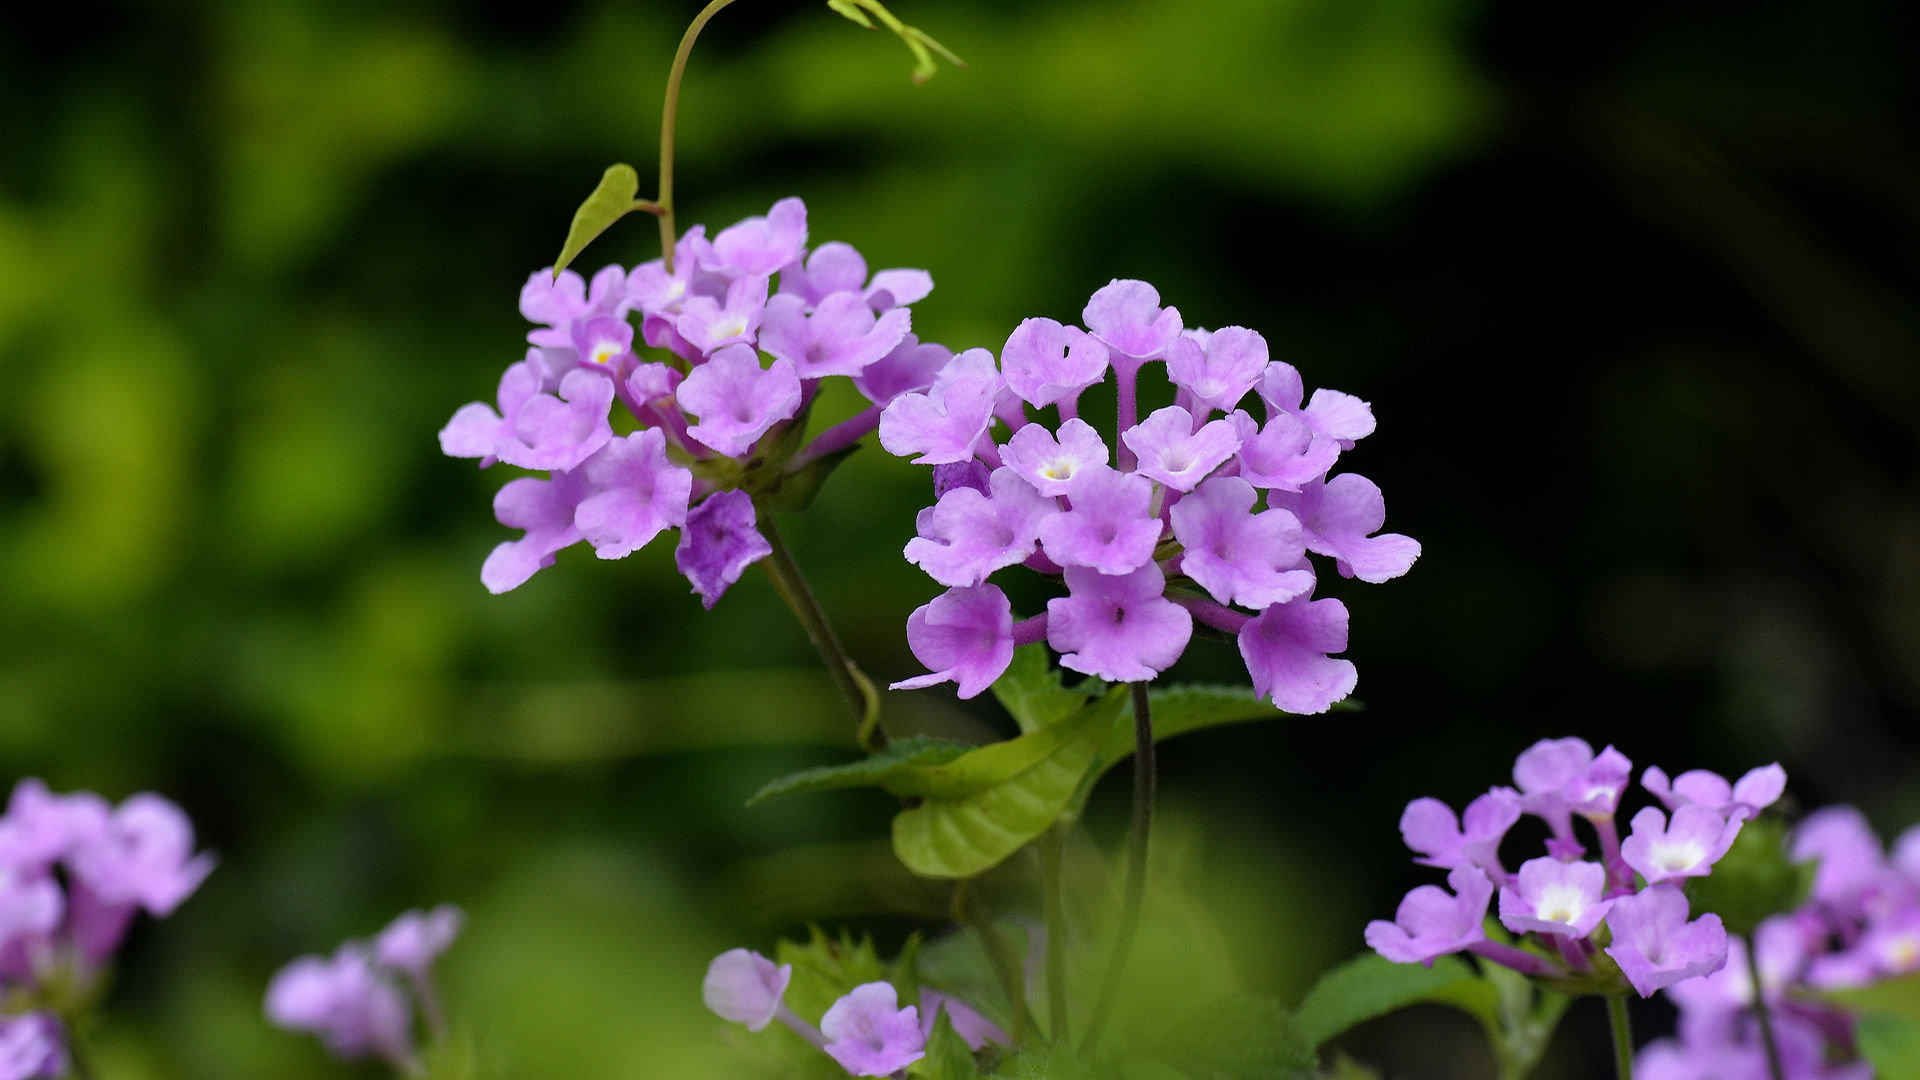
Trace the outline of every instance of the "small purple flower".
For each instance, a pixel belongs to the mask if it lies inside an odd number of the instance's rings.
[[[723,230],[713,238],[711,249],[702,263],[708,269],[722,272],[735,277],[771,275],[799,259],[805,247],[807,236],[807,213],[803,201],[795,196],[777,201],[765,217],[749,217]]]
[[[1710,974],[1725,965],[1729,939],[1719,916],[1708,913],[1688,923],[1689,908],[1685,894],[1675,885],[1659,883],[1635,895],[1616,899],[1605,918],[1613,940],[1606,950],[1642,998],[1650,997],[1655,991],[1686,979]]]
[[[1264,426],[1259,425],[1244,411],[1236,410],[1228,417],[1240,440],[1238,459],[1240,475],[1257,487],[1295,493],[1307,485],[1322,479],[1339,455],[1339,446],[1334,440],[1314,433],[1301,419],[1285,414],[1274,415]]]
[[[574,324],[580,320],[601,316],[617,317],[624,314],[627,295],[626,275],[618,265],[609,265],[595,274],[590,289],[577,273],[568,270],[555,277],[550,268],[537,271],[529,277],[520,294],[520,310],[523,316],[541,326],[527,335],[528,342],[545,349],[568,350],[574,347]]]
[[[1378,584],[1406,573],[1421,552],[1419,541],[1400,534],[1373,535],[1384,525],[1385,507],[1381,491],[1371,480],[1349,472],[1322,483],[1309,483],[1297,494],[1276,491],[1269,503],[1292,510],[1304,526],[1308,550],[1335,558],[1340,574]]]
[[[889,689],[917,689],[949,681],[956,683],[958,697],[970,699],[989,687],[1009,666],[1014,649],[1011,604],[1003,592],[989,583],[963,588],[955,588],[916,609],[908,619],[908,643],[915,657],[930,669],[929,673],[893,683]]]
[[[791,964],[778,965],[759,953],[743,948],[737,948],[718,955],[710,964],[703,983],[703,1000],[708,1009],[727,1021],[745,1025],[751,1031],[762,1031],[776,1015],[793,972]]]
[[[703,295],[696,295],[684,300],[681,313],[673,323],[674,330],[704,356],[731,344],[751,344],[765,314],[768,282],[763,276],[737,278],[727,286],[724,303]]]
[[[1435,885],[1420,885],[1407,894],[1398,907],[1394,921],[1376,920],[1366,926],[1365,942],[1380,955],[1393,962],[1430,964],[1439,956],[1463,951],[1486,939],[1483,922],[1494,888],[1484,873],[1475,867],[1456,867],[1447,876],[1453,895]]]
[[[1299,406],[1304,387],[1298,370],[1283,362],[1273,362],[1264,371],[1260,387],[1260,395],[1269,408],[1270,419],[1275,414],[1291,415],[1300,419],[1317,434],[1336,440],[1342,448],[1350,449],[1355,441],[1373,432],[1376,423],[1368,404],[1352,395],[1322,388],[1316,391],[1304,409]]]
[[[758,340],[759,347],[774,357],[790,361],[801,378],[815,379],[830,375],[854,376],[889,354],[903,340],[912,323],[909,309],[893,308],[877,318],[863,298],[852,292],[838,292],[828,296],[809,314],[801,298],[783,294],[768,301]]]
[[[969,488],[985,495],[990,491],[991,470],[977,459],[934,466],[932,471],[935,501],[944,498],[947,493],[960,488]]]
[[[35,1080],[68,1076],[70,1067],[63,1028],[52,1014],[43,1011],[0,1017],[0,1080]]]
[[[1184,408],[1170,406],[1155,411],[1144,421],[1121,434],[1122,442],[1138,456],[1138,473],[1182,492],[1190,491],[1238,450],[1240,441],[1232,423],[1225,419],[1211,421],[1195,429],[1193,416]]]
[[[1797,862],[1817,860],[1818,864],[1812,889],[1812,898],[1846,909],[1855,905],[1863,893],[1871,889],[1881,880],[1885,866],[1880,840],[1860,811],[1850,806],[1829,806],[1810,814],[1794,829],[1790,855]]]
[[[1607,876],[1604,866],[1590,862],[1567,862],[1550,857],[1533,859],[1522,864],[1515,879],[1499,890],[1499,915],[1501,923],[1513,933],[1536,932],[1578,938],[1589,936],[1615,902],[1602,898]]]
[[[1518,755],[1513,772],[1515,783],[1522,796],[1522,810],[1548,822],[1554,834],[1550,847],[1558,855],[1568,858],[1578,857],[1582,849],[1573,836],[1571,822],[1572,807],[1569,792],[1593,764],[1594,755],[1590,745],[1576,736],[1555,740],[1540,740]]]
[[[1292,599],[1312,589],[1316,580],[1305,564],[1304,543],[1298,521],[1284,509],[1253,513],[1256,491],[1239,477],[1214,477],[1203,482],[1192,494],[1176,503],[1170,511],[1172,530],[1184,549],[1179,568],[1223,605],[1235,603],[1257,610]]]
[[[410,1011],[405,994],[377,972],[360,946],[346,945],[329,958],[310,956],[295,960],[276,974],[268,988],[265,1005],[268,1018],[279,1027],[318,1035],[332,1053],[346,1060],[376,1055],[398,1065],[411,1062]]]
[[[925,1040],[914,1005],[899,1009],[896,990],[890,983],[877,982],[860,985],[834,1003],[822,1018],[821,1031],[827,1041],[826,1052],[854,1076],[886,1076],[903,1069],[924,1056]]]
[[[1876,975],[1887,977],[1904,975],[1920,970],[1920,904],[1911,903],[1872,923],[1859,942],[1858,949],[1869,957]]]
[[[624,318],[598,316],[576,322],[573,331],[574,350],[581,364],[618,372],[632,356],[633,325]]]
[[[1036,551],[1043,521],[1059,512],[1054,500],[1039,494],[1009,467],[992,472],[989,497],[968,486],[951,490],[917,516],[918,535],[905,545],[905,557],[943,585],[958,587],[977,585],[995,570],[1021,562]]]
[[[378,964],[406,973],[417,979],[425,979],[433,963],[453,942],[462,928],[465,914],[458,907],[444,904],[427,911],[410,910],[397,917],[375,939],[374,954]]]
[[[131,796],[115,809],[103,829],[78,843],[66,859],[76,881],[84,886],[106,906],[138,906],[157,917],[165,917],[196,890],[213,868],[214,860],[210,854],[195,855],[192,824],[179,807],[159,795],[144,793]]]
[[[58,883],[42,871],[24,871],[0,866],[0,952],[8,952],[13,945],[47,938],[59,927],[66,911],[65,897]]]
[[[1126,279],[1116,279],[1094,293],[1082,313],[1085,326],[1116,354],[1134,362],[1135,368],[1141,362],[1160,358],[1180,334],[1182,327],[1181,315],[1175,307],[1161,307],[1158,291],[1148,282]]]
[[[1631,761],[1610,744],[1569,782],[1563,793],[1566,803],[1572,811],[1594,821],[1611,818],[1631,778]]]
[[[771,553],[771,546],[755,527],[756,517],[751,497],[743,491],[736,489],[713,494],[689,512],[675,556],[677,566],[693,585],[706,608],[711,609],[748,566]]]
[[[19,875],[32,875],[48,869],[77,843],[105,829],[112,807],[106,800],[89,791],[58,796],[37,778],[20,779],[13,790],[4,817],[0,817],[0,863]]]
[[[1068,487],[1071,509],[1045,518],[1040,525],[1040,539],[1048,557],[1061,566],[1090,567],[1108,575],[1125,575],[1151,562],[1163,523],[1151,514],[1152,484],[1140,476],[1103,467],[1078,469]]]
[[[828,296],[838,292],[861,293],[867,281],[867,262],[857,249],[843,242],[831,241],[816,247],[803,261],[797,260],[786,265],[780,271],[779,294],[796,297],[808,308],[813,308]]]
[[[1185,649],[1192,632],[1192,615],[1163,596],[1165,578],[1157,565],[1149,562],[1128,574],[1111,576],[1077,565],[1064,569],[1069,596],[1048,601],[1048,645],[1060,652],[1062,666],[1114,682],[1147,681],[1174,663]]]
[[[731,345],[720,349],[704,364],[694,369],[677,388],[674,396],[682,409],[699,420],[687,429],[690,436],[726,457],[741,457],[772,426],[797,414],[801,400],[800,381],[790,360],[777,359],[768,367],[762,368],[758,353],[748,345]]]
[[[1641,784],[1671,811],[1688,804],[1704,805],[1729,816],[1742,808],[1749,817],[1777,801],[1784,792],[1786,774],[1778,763],[1749,770],[1737,783],[1731,784],[1717,774],[1707,770],[1690,770],[1670,780],[1659,767],[1649,767],[1642,776]]]
[[[483,564],[480,578],[489,591],[497,595],[518,587],[539,570],[553,564],[557,552],[583,539],[575,521],[576,508],[589,492],[582,472],[555,472],[549,480],[525,476],[506,483],[496,495],[493,505],[496,518],[501,524],[524,531],[521,539],[503,542],[495,547]]]
[[[1238,647],[1250,674],[1257,698],[1270,698],[1281,711],[1303,715],[1322,713],[1349,695],[1357,684],[1357,672],[1352,662],[1330,656],[1347,648],[1348,610],[1338,599],[1313,600],[1311,590],[1289,601],[1270,606],[1238,630]]]
[[[881,359],[861,369],[853,378],[856,388],[870,401],[883,407],[905,393],[923,391],[931,387],[953,355],[949,349],[939,344],[921,344],[915,334],[907,333],[901,338],[900,343]]]
[[[1262,335],[1242,327],[1225,327],[1210,334],[1204,342],[1193,332],[1185,333],[1173,343],[1167,355],[1168,374],[1173,383],[1190,394],[1196,402],[1207,409],[1230,412],[1260,378],[1269,361],[1268,345]]]
[[[1895,867],[1915,884],[1920,886],[1920,824],[1909,828],[1897,839],[1892,858]]]
[[[893,268],[875,272],[864,293],[865,298],[874,311],[885,311],[893,307],[913,304],[929,295],[935,286],[932,277],[926,270],[909,268]]]
[[[585,475],[593,490],[576,508],[574,522],[600,559],[618,559],[642,548],[663,530],[685,523],[692,484],[692,472],[668,460],[663,431],[650,427],[613,441],[585,464]]]
[[[1109,460],[1108,449],[1096,430],[1084,421],[1074,418],[1061,423],[1057,437],[1040,424],[1028,424],[1015,432],[1000,452],[1004,464],[1013,469],[1044,496],[1068,495],[1070,481],[1082,470],[1107,467]]]
[[[956,355],[926,392],[903,393],[886,406],[879,425],[879,439],[888,452],[897,456],[920,455],[913,460],[917,464],[943,464],[968,460],[973,457],[994,418],[994,408],[1003,384],[991,354],[986,349],[971,349]]]
[[[1621,843],[1621,858],[1651,884],[1691,877],[1705,876],[1731,846],[1741,828],[1742,818],[1729,819],[1713,808],[1691,803],[1675,811],[1670,822],[1665,814],[1656,807],[1642,808],[1631,821],[1631,834]]]
[[[930,1037],[941,1010],[945,1011],[955,1032],[966,1044],[970,1050],[977,1051],[989,1043],[1011,1046],[1011,1037],[1001,1028],[962,1000],[930,988],[922,988],[920,995],[921,1026],[923,1037]]]
[[[627,297],[630,305],[647,316],[663,314],[676,309],[693,291],[701,257],[708,249],[704,226],[697,225],[687,231],[676,244],[673,273],[667,273],[663,259],[656,259],[635,267],[627,278]]]
[[[1000,356],[1007,385],[1025,401],[1037,407],[1060,404],[1070,412],[1083,390],[1103,380],[1108,368],[1108,350],[1086,331],[1063,325],[1052,319],[1035,317],[1024,320],[1007,339]]]
[[[1416,863],[1446,869],[1470,866],[1481,868],[1496,882],[1504,881],[1506,875],[1499,858],[1499,845],[1521,814],[1518,794],[1509,788],[1497,787],[1469,802],[1462,818],[1456,818],[1452,809],[1438,799],[1422,798],[1409,803],[1399,822],[1400,832],[1408,848],[1421,856]]]
[[[461,407],[439,434],[442,449],[448,456],[481,458],[483,466],[497,459],[525,469],[565,471],[576,467],[613,437],[607,416],[614,394],[613,381],[604,374],[576,368],[561,379],[557,395],[541,391],[542,375],[539,359],[531,351],[527,359],[506,369],[498,389],[499,413],[479,401]]]

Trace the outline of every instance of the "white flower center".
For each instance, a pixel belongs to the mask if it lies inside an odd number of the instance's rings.
[[[1544,921],[1568,924],[1575,922],[1584,911],[1587,905],[1584,895],[1576,888],[1566,885],[1553,885],[1544,888],[1536,905],[1536,916]]]
[[[719,321],[714,326],[714,337],[718,340],[744,336],[747,331],[747,321],[739,316]]]
[[[1049,479],[1059,481],[1070,480],[1074,473],[1076,463],[1072,458],[1055,458],[1040,470],[1041,475]]]
[[[1895,938],[1887,947],[1886,954],[1888,965],[1894,973],[1903,973],[1920,967],[1920,934],[1908,933]]]
[[[609,341],[597,343],[589,355],[590,362],[599,365],[608,365],[616,357],[624,351],[616,342]]]
[[[1703,847],[1695,841],[1656,843],[1652,845],[1652,861],[1662,870],[1675,873],[1693,869],[1705,859],[1706,853]]]

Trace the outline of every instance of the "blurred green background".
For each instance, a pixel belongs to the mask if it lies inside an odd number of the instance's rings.
[[[923,339],[995,347],[1022,316],[1070,317],[1111,276],[1147,277],[1196,325],[1251,324],[1308,378],[1371,399],[1382,425],[1350,460],[1387,491],[1390,525],[1427,545],[1413,574],[1384,588],[1332,587],[1350,603],[1364,714],[1243,726],[1167,747],[1161,875],[1206,898],[1179,926],[1218,942],[1143,962],[1143,984],[1222,978],[1290,999],[1418,881],[1393,831],[1402,804],[1425,793],[1464,803],[1535,737],[1576,733],[1667,769],[1785,762],[1801,805],[1855,800],[1889,833],[1920,817],[1920,175],[1911,48],[1898,3],[1612,5],[1583,12],[1519,0],[901,1],[896,7],[970,61],[915,89],[904,50],[813,5],[747,1],[720,17],[695,53],[682,110],[681,220],[720,226],[794,192],[808,200],[813,238],[852,241],[877,266],[926,266],[939,286],[913,313]],[[703,614],[660,543],[619,564],[576,549],[510,596],[486,595],[477,568],[500,537],[488,504],[503,475],[439,456],[434,432],[522,352],[516,294],[609,161],[652,168],[664,67],[694,3],[67,3],[0,25],[0,611],[0,773],[113,795],[154,788],[185,804],[223,864],[174,920],[135,932],[96,1051],[103,1077],[342,1076],[313,1041],[269,1029],[258,1017],[264,981],[285,959],[375,931],[400,908],[453,900],[472,920],[447,964],[448,996],[496,1076],[748,1076],[753,1050],[699,1006],[698,980],[711,954],[821,920],[938,929],[942,897],[889,861],[883,799],[827,795],[746,811],[743,798],[780,771],[846,757],[847,726],[805,640],[757,572]],[[927,493],[925,473],[872,450],[858,455],[787,535],[859,662],[882,680],[916,672],[901,627],[935,588],[897,554]],[[1361,1029],[1345,1045],[1400,1076],[1485,1076],[1475,1030],[1450,1014],[1418,1012]],[[983,732],[997,717],[933,690],[889,704],[899,726]],[[1546,1073],[1603,1076],[1599,1008],[1573,1010]],[[596,243],[583,266],[658,255],[644,218]],[[1085,853],[1118,840],[1125,781],[1108,782]],[[1241,678],[1229,650],[1195,647],[1179,675]],[[1639,1015],[1646,1035],[1670,1021],[1656,1002]]]

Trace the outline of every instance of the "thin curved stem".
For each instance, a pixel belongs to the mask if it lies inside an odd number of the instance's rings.
[[[758,527],[770,546],[771,553],[764,563],[775,587],[800,622],[847,701],[856,725],[856,737],[862,748],[872,752],[884,746],[887,738],[879,726],[880,700],[877,690],[853,662],[837,636],[775,525],[771,512],[763,505],[756,505]]]
[[[668,76],[662,110],[658,195],[649,211],[657,216],[662,242],[664,266],[668,273],[672,273],[677,235],[674,217],[673,174],[677,109],[680,89],[689,55],[695,41],[708,22],[735,0],[711,0],[690,23],[679,44]]]
[[[1083,1054],[1092,1051],[1117,999],[1127,959],[1138,927],[1144,891],[1157,777],[1157,767],[1150,715],[1148,688],[1146,682],[1135,682],[1131,686],[1135,725],[1134,784],[1128,867],[1121,918],[1095,1008],[1082,1044]]]
[[[1785,1080],[1785,1072],[1773,1033],[1770,1011],[1766,1002],[1759,969],[1758,955],[1754,935],[1748,934],[1745,938],[1749,975],[1754,1001],[1754,1009],[1772,1080]]]
[[[962,879],[956,883],[952,901],[952,915],[957,923],[970,927],[980,936],[983,948],[1008,1000],[1011,1026],[1010,1038],[1016,1048],[1024,1042],[1027,1033],[1036,1027],[1026,995],[1022,965],[1011,944],[993,925],[990,913],[973,900],[969,889],[970,879]]]
[[[1617,1080],[1632,1080],[1634,1049],[1626,998],[1622,995],[1606,995],[1605,1000],[1613,1039]]]

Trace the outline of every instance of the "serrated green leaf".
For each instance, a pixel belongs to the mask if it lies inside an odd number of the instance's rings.
[[[1358,1024],[1408,1006],[1425,1003],[1447,1004],[1471,1014],[1496,1031],[1499,1014],[1495,991],[1467,965],[1454,957],[1442,957],[1430,968],[1417,964],[1398,964],[1373,954],[1363,954],[1324,974],[1309,991],[1294,1015],[1299,1033],[1315,1048]]]
[[[750,806],[770,798],[801,793],[869,786],[886,788],[898,777],[911,770],[950,762],[977,748],[970,744],[922,736],[914,736],[894,740],[881,752],[847,764],[817,767],[795,772],[768,782],[747,801]]]
[[[649,204],[638,200],[639,178],[635,168],[625,164],[616,164],[606,169],[598,185],[576,211],[563,246],[553,268],[555,277],[571,263],[589,243],[622,217]]]
[[[996,865],[1052,825],[1065,810],[1095,760],[1098,746],[1124,705],[1126,690],[1121,686],[1081,710],[1079,716],[1007,742],[977,750],[949,764],[925,771],[958,777],[979,767],[969,759],[994,754],[992,772],[1002,778],[961,795],[939,794],[898,815],[892,824],[895,855],[914,873],[936,878],[968,878]],[[1046,747],[1044,755],[1031,753],[1037,747]]]
[[[1285,715],[1255,696],[1250,687],[1233,685],[1187,684],[1149,690],[1149,705],[1156,744],[1179,735],[1224,725],[1279,717]],[[1128,722],[1115,727],[1102,751],[1102,763],[1109,768],[1133,753],[1134,741],[1131,720],[1132,709],[1130,700],[1123,716]]]
[[[1712,875],[1691,879],[1685,889],[1694,914],[1714,913],[1720,916],[1728,933],[1744,937],[1751,934],[1765,919],[1800,907],[1810,891],[1817,862],[1793,862],[1788,854],[1786,825],[1774,817],[1762,817],[1745,823],[1730,850],[1715,864]]]
[[[981,1076],[974,1056],[958,1033],[954,1030],[948,1013],[942,1009],[926,1042],[924,1056],[909,1068],[908,1075],[923,1080],[971,1080]]]
[[[1089,700],[1104,690],[1104,685],[1093,679],[1071,688],[1063,685],[1061,672],[1050,665],[1048,648],[1043,644],[1035,643],[1016,648],[1008,669],[991,685],[994,695],[1013,717],[1023,732],[1032,732],[1054,725],[1080,712]]]
[[[991,1075],[1008,1080],[1080,1080],[1092,1074],[1078,1058],[1070,1045],[1062,1043],[1047,1047],[1036,1047],[1019,1052],[1008,1059]]]
[[[819,1017],[837,1000],[858,985],[889,979],[889,967],[881,961],[870,937],[855,938],[844,929],[837,938],[830,938],[817,927],[809,926],[809,941],[803,944],[784,940],[777,944],[775,958],[778,963],[793,965],[793,974],[782,1001],[801,1016]]]

